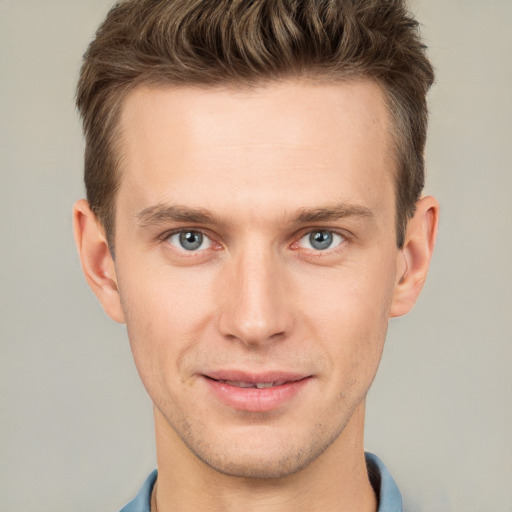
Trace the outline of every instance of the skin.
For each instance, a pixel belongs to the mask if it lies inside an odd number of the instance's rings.
[[[220,88],[138,88],[127,97],[122,111],[122,179],[116,202],[116,260],[111,259],[103,229],[83,199],[74,205],[75,235],[86,278],[110,317],[126,324],[136,366],[154,405],[159,476],[155,498],[159,511],[186,510],[223,511],[376,510],[377,503],[366,473],[363,446],[365,396],[377,371],[390,318],[410,311],[424,283],[436,235],[439,204],[431,197],[422,198],[408,226],[404,248],[396,246],[394,169],[390,137],[391,125],[381,89],[370,81],[320,85],[292,80],[247,90]],[[214,397],[205,376],[224,368],[250,372],[285,371],[308,377],[298,393],[268,412],[237,410]],[[197,250],[187,251],[180,245],[179,230],[203,233],[205,243]],[[332,233],[332,245],[322,251],[312,246],[309,234],[320,231]]]

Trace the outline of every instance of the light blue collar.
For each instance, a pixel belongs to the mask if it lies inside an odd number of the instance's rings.
[[[368,473],[372,486],[378,498],[379,503],[378,512],[402,512],[402,498],[399,490],[391,475],[382,462],[376,455],[366,452],[365,456]],[[150,503],[152,490],[157,478],[157,470],[155,469],[147,478],[136,497],[124,507],[119,512],[150,512]]]

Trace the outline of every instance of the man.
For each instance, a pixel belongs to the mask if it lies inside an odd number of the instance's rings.
[[[363,452],[364,398],[378,369],[389,318],[408,313],[419,294],[427,273],[437,228],[438,204],[432,197],[421,197],[427,109],[425,95],[434,77],[413,21],[400,0],[132,0],[114,6],[85,55],[77,96],[86,136],[85,173],[87,200],[77,201],[74,210],[75,237],[86,278],[110,318],[126,324],[135,363],[154,405],[158,468],[124,511],[401,511],[400,493],[379,458]]]

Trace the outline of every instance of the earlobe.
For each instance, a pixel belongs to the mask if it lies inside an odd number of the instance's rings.
[[[114,262],[111,255],[103,228],[86,200],[82,199],[76,202],[73,208],[73,224],[75,241],[84,274],[89,285],[99,300],[108,316],[120,324],[125,322],[118,288]]]
[[[415,303],[425,282],[436,239],[439,216],[439,204],[435,198],[428,196],[418,200],[414,216],[409,221],[404,245],[398,257],[397,266],[399,270],[389,317],[402,316],[411,310]]]

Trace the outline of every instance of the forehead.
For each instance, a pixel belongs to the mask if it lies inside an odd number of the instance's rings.
[[[219,208],[214,199],[229,200],[230,207],[260,208],[290,201],[290,207],[316,207],[320,197],[326,202],[363,202],[378,199],[384,192],[393,195],[393,164],[390,156],[389,117],[383,93],[378,85],[368,80],[330,84],[318,84],[296,81],[286,81],[257,88],[238,89],[223,87],[214,88],[170,87],[135,89],[125,100],[121,116],[122,152],[120,199],[123,193],[130,196],[130,202],[141,209],[161,202],[184,203],[194,206]]]

